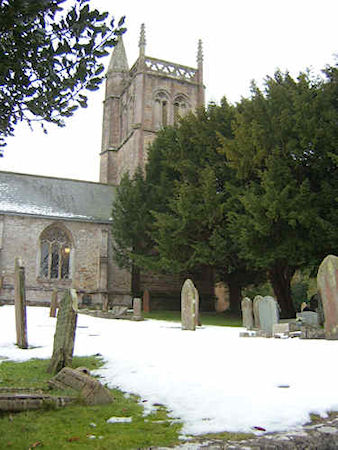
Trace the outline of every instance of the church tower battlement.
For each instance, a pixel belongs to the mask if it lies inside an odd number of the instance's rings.
[[[133,174],[138,166],[144,167],[147,160],[147,147],[154,140],[156,133],[161,127],[174,124],[178,117],[184,115],[189,111],[193,111],[198,107],[204,105],[203,64],[202,41],[198,42],[197,69],[147,56],[145,52],[146,45],[145,28],[142,23],[139,44],[139,57],[133,66],[129,68],[122,36],[114,49],[106,75],[106,88],[104,104],[101,154],[100,167],[100,182],[108,184],[119,184],[122,176],[126,172]]]

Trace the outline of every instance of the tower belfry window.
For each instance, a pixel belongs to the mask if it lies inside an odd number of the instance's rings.
[[[176,97],[174,103],[174,121],[177,122],[179,118],[179,117],[183,117],[188,111],[190,109],[186,98],[182,95]]]
[[[169,124],[169,100],[167,94],[164,92],[158,92],[155,98],[154,119],[154,124],[156,129],[158,129]]]

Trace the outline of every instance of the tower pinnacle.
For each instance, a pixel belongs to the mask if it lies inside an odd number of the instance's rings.
[[[203,54],[202,45],[202,41],[203,40],[199,39],[198,44],[197,61],[198,65],[203,63]]]
[[[139,52],[140,56],[145,56],[145,48],[146,44],[145,31],[145,27],[144,23],[142,24],[141,25],[140,37],[139,42]]]

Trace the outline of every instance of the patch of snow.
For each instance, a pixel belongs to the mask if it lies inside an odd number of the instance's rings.
[[[256,425],[270,432],[301,429],[310,420],[310,413],[326,416],[329,411],[338,411],[337,375],[338,371],[338,341],[289,339],[268,339],[259,337],[252,340],[238,337],[243,328],[204,326],[194,331],[183,331],[178,326],[171,326],[162,321],[147,320],[140,322],[103,319],[79,314],[74,353],[78,356],[101,354],[106,364],[96,372],[108,386],[139,396],[143,407],[149,411],[161,404],[167,408],[172,419],[180,418],[183,423],[182,435],[193,435],[226,431],[235,432],[251,432]],[[49,317],[49,308],[27,307],[28,341],[31,348],[26,350],[20,349],[15,345],[15,315],[13,306],[0,306],[0,355],[20,362],[33,358],[51,358],[56,319]],[[283,390],[277,386],[291,386]]]
[[[132,422],[132,417],[111,417],[105,422],[110,423],[128,423]]]

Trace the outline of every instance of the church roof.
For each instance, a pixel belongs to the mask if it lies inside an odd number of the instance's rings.
[[[115,195],[116,188],[114,186],[92,182],[56,178],[7,172],[0,171],[0,214],[6,214],[25,215],[68,220],[73,220],[100,223],[109,223],[111,219],[112,206]]]

